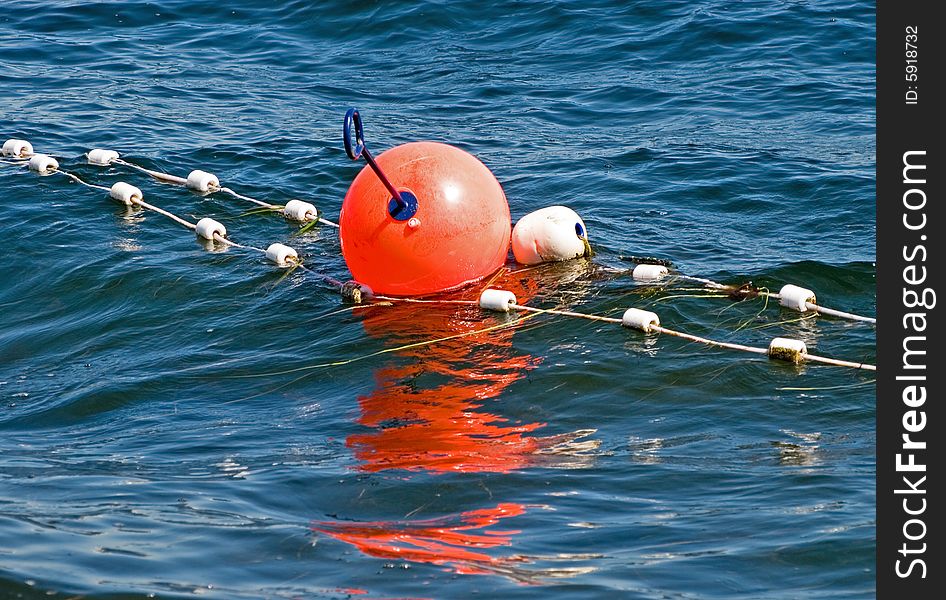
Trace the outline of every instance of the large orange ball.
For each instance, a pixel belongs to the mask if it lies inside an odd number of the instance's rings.
[[[481,279],[494,272],[504,264],[508,252],[511,228],[509,206],[500,184],[486,166],[469,153],[449,145],[433,142],[414,142],[395,147],[374,158],[382,171],[399,191],[407,191],[417,197],[417,210],[411,219],[397,220],[389,212],[390,194],[368,165],[355,178],[345,197],[340,214],[340,236],[343,255],[353,278],[379,294],[399,296],[417,296],[450,290]]]

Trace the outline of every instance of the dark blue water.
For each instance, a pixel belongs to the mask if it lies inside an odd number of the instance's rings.
[[[874,386],[870,372],[816,365],[793,366],[601,323],[543,315],[487,332],[505,319],[465,306],[352,306],[307,271],[282,272],[251,251],[206,252],[185,229],[154,213],[127,212],[97,190],[4,163],[0,169],[0,598],[456,598],[477,595],[506,598],[861,598],[874,596]],[[346,158],[339,137],[347,107],[361,109],[372,150],[423,139],[452,143],[478,156],[503,184],[514,219],[543,206],[566,203],[584,216],[596,257],[538,269],[513,277],[524,302],[614,316],[630,305],[655,310],[666,327],[759,347],[778,335],[804,339],[817,354],[875,363],[874,327],[825,317],[812,319],[754,300],[736,304],[679,283],[660,290],[604,270],[631,267],[621,256],[661,256],[692,275],[775,288],[789,281],[814,289],[823,305],[874,315],[874,16],[871,2],[381,2],[17,1],[0,9],[0,138],[24,138],[60,159],[61,167],[106,187],[121,178],[140,187],[149,201],[190,219],[212,216],[226,223],[233,239],[256,246],[290,240],[314,271],[347,279],[335,229],[319,227],[302,236],[279,216],[240,216],[248,206],[221,195],[201,197],[124,168],[86,166],[81,155],[92,147],[112,148],[138,164],[178,174],[204,168],[238,191],[281,204],[293,196],[314,202],[332,219],[360,166]]]

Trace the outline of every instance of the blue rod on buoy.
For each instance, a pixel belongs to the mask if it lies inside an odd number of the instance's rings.
[[[358,109],[350,108],[345,114],[343,129],[343,136],[346,153],[353,160],[357,160],[363,156],[368,164],[385,187],[392,194],[392,200],[388,209],[390,214],[397,220],[407,220],[417,212],[417,199],[412,194],[399,192],[391,183],[380,168],[367,148],[364,141],[363,125]],[[351,126],[354,126],[355,136],[355,147],[352,146]],[[406,200],[404,196],[410,196]]]

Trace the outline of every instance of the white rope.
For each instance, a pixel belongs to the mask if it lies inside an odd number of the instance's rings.
[[[126,161],[119,158],[112,161],[115,163],[135,169],[161,181],[179,185],[186,185],[187,181],[186,179],[173,175],[152,170]]]
[[[149,203],[137,197],[133,197],[129,200],[132,204],[164,216],[193,231],[197,230],[197,224],[180,217],[164,209]],[[242,249],[255,251],[265,255],[267,254],[266,250],[253,246],[237,243],[217,233],[213,233],[213,238],[215,242],[231,247]],[[86,182],[74,174],[64,171],[56,170],[52,172],[60,173],[85,186],[107,192],[112,190],[106,187],[93,184]],[[301,262],[296,263],[301,267]]]
[[[679,279],[701,283],[710,288],[715,289],[729,289],[733,286],[724,285],[708,279],[680,274],[674,275]]]
[[[828,308],[808,302],[806,305],[808,309],[823,314],[836,317],[866,322],[876,324],[876,318],[868,317]]]
[[[196,230],[197,226],[193,223],[175,215],[159,207],[150,204],[140,199],[134,198],[136,199],[132,199],[132,203],[162,215],[192,230]]]
[[[197,225],[164,209],[149,203],[137,197],[130,198],[132,204],[164,216],[193,231],[197,229]],[[78,176],[69,172],[55,168],[50,169],[49,173],[58,173],[84,186],[109,193],[111,188],[90,183],[85,181]],[[230,247],[259,252],[265,255],[266,250],[252,246],[240,244],[218,234],[214,234],[214,241]],[[176,183],[181,178],[149,170],[126,162],[120,159],[114,161],[140,170],[156,178]]]
[[[253,250],[261,253],[265,255],[266,254],[266,250],[252,246],[247,245],[243,245],[235,242],[218,234],[214,234],[214,240],[218,242],[228,246],[246,250]]]
[[[90,188],[108,192],[110,191],[110,188],[90,183],[83,180],[75,174],[65,171],[56,169],[54,172],[59,173],[74,181],[75,182]]]
[[[613,323],[621,324],[623,319],[620,319],[570,311],[555,309],[543,309],[517,304],[512,304],[509,308],[531,312],[539,312],[558,315],[585,319],[588,320]]]
[[[737,350],[758,354],[767,355],[770,353],[768,349],[755,347],[732,343],[718,341],[668,329],[658,325],[652,325],[651,329],[657,332],[708,345],[713,346]],[[818,356],[803,352],[799,355],[801,359],[832,365],[876,371],[876,366],[868,364],[842,360]]]
[[[271,204],[263,201],[240,194],[227,187],[220,187],[218,190],[239,199],[245,200],[263,207],[274,210],[279,210],[282,208],[278,205]]]
[[[73,173],[58,168],[58,167],[48,168],[47,174],[60,174],[75,182],[87,187],[108,192],[110,188],[90,183],[85,181]],[[28,166],[28,159],[0,159],[5,164],[9,164],[17,166]]]
[[[810,302],[806,302],[805,305],[807,309],[818,313],[845,319],[866,322],[876,324],[876,318],[859,315],[826,307]],[[759,292],[759,296],[765,296],[777,300],[781,299],[781,294],[769,292]]]

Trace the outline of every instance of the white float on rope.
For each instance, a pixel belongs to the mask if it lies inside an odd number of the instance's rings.
[[[785,307],[802,312],[807,312],[809,303],[816,304],[816,298],[815,293],[811,290],[791,284],[786,284],[779,292],[779,304]]]
[[[551,206],[527,214],[518,221],[512,231],[511,243],[516,262],[527,265],[568,260],[585,255],[587,246],[587,232],[584,222],[574,210],[563,206]]]
[[[272,243],[265,251],[266,258],[281,267],[289,266],[298,263],[298,255],[295,249],[280,243]]]
[[[140,189],[125,182],[118,181],[110,188],[109,193],[112,198],[121,202],[129,206],[133,206],[138,201],[142,200],[144,196]]]
[[[657,281],[668,275],[669,271],[666,266],[653,264],[638,264],[634,269],[632,273],[633,279],[639,281]]]
[[[652,331],[653,327],[661,325],[658,317],[655,313],[635,308],[629,308],[624,313],[621,320],[623,326],[626,327],[640,330],[648,333]]]
[[[493,289],[490,288],[483,291],[480,296],[479,301],[479,306],[484,309],[489,310],[503,312],[508,312],[514,308],[517,304],[517,300],[515,294],[509,291]]]
[[[219,235],[222,239],[226,237],[227,229],[220,223],[213,219],[205,217],[199,220],[196,224],[195,230],[198,236],[210,241],[215,241],[215,236]]]
[[[283,210],[284,215],[290,219],[298,221],[306,221],[315,219],[318,215],[318,209],[312,204],[297,199],[293,199],[288,201]]]
[[[49,173],[58,169],[59,165],[58,161],[54,158],[44,154],[33,154],[28,163],[28,168],[31,170],[41,174]]]
[[[33,154],[33,147],[29,141],[17,139],[9,139],[4,142],[1,153],[3,157],[20,158],[27,158]]]
[[[119,153],[111,150],[101,149],[93,149],[86,153],[88,163],[99,166],[107,166],[120,157]]]
[[[806,345],[803,341],[789,338],[775,337],[770,343],[768,350],[768,356],[772,359],[781,360],[798,364],[802,362],[807,354],[807,349]]]
[[[195,191],[202,192],[215,191],[220,188],[220,184],[218,178],[213,174],[200,170],[192,170],[189,174],[186,180],[186,187]]]

